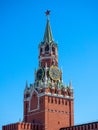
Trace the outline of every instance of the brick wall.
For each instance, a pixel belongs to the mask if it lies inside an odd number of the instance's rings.
[[[61,128],[60,130],[98,130],[98,122],[90,122],[92,123],[83,124],[70,127]]]
[[[72,100],[66,99],[58,97],[46,96],[45,97],[45,108],[46,112],[45,115],[45,119],[46,129],[44,130],[58,130],[62,127],[65,126],[67,127],[75,124],[73,124],[74,122],[74,117],[71,116],[73,116],[73,112],[70,108],[74,106],[69,106],[74,104],[70,103],[74,101]]]
[[[43,128],[43,126],[39,124],[35,124],[27,123],[21,122],[23,123],[16,123],[7,125],[2,127],[2,130],[42,130]]]

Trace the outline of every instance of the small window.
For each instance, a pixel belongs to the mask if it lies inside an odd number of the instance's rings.
[[[30,95],[28,92],[26,95],[26,97],[27,99]]]
[[[49,45],[46,45],[45,50],[45,52],[48,52],[49,50]]]
[[[58,124],[60,124],[60,121],[58,121]]]

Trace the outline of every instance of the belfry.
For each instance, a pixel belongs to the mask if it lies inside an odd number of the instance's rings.
[[[62,75],[62,70],[59,68],[58,63],[58,47],[57,43],[53,40],[52,32],[51,30],[49,17],[50,11],[47,10],[46,14],[47,16],[46,26],[43,40],[40,42],[39,47],[39,51],[38,62],[39,64],[37,70],[35,70],[34,78],[35,76],[34,83],[29,85],[28,84],[26,81],[26,86],[24,92],[24,108],[23,121],[15,124],[11,124],[6,126],[3,126],[3,130],[58,130],[63,127],[69,127],[74,125],[74,100],[72,84],[70,81],[69,85],[65,85],[63,82]]]

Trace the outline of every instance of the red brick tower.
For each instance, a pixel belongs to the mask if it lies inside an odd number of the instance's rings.
[[[47,20],[45,32],[43,41],[39,44],[39,66],[37,70],[35,72],[35,80],[33,85],[32,83],[29,87],[27,83],[26,82],[26,87],[24,93],[24,115],[23,122],[29,123],[38,124],[42,126],[40,129],[45,130],[58,130],[62,127],[66,127],[73,126],[74,124],[74,111],[73,109],[74,105],[73,94],[72,83],[70,82],[68,86],[64,85],[62,81],[62,69],[61,71],[58,67],[58,47],[56,43],[55,43],[53,39],[51,30],[50,25],[49,17],[47,17]],[[49,10],[45,13],[48,15],[49,14]]]

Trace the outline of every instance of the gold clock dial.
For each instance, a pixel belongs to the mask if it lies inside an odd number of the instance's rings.
[[[51,66],[50,69],[49,73],[50,77],[54,80],[59,80],[60,78],[60,72],[57,66]]]

